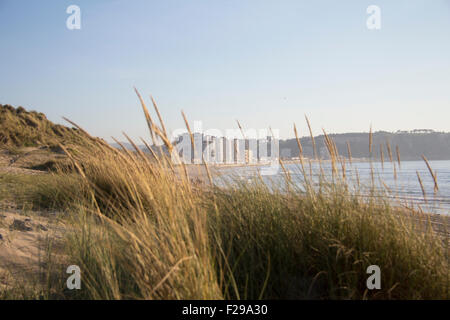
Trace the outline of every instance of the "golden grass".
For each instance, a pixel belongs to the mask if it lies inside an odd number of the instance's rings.
[[[103,299],[448,299],[449,293],[448,244],[429,227],[416,222],[425,219],[423,215],[390,206],[388,199],[383,197],[362,198],[348,187],[345,174],[345,159],[338,156],[334,142],[324,131],[335,174],[332,180],[322,174],[318,186],[312,179],[312,168],[308,174],[302,159],[301,166],[302,178],[298,182],[285,170],[285,181],[270,187],[258,176],[250,181],[226,180],[218,185],[205,164],[211,184],[201,185],[192,182],[183,164],[175,166],[167,155],[145,154],[133,143],[136,151],[116,150],[84,133],[87,142],[78,148],[66,150],[78,171],[79,185],[70,189],[71,181],[63,188],[72,219],[67,246],[70,262],[81,267],[83,289],[67,298]],[[154,122],[137,90],[153,141],[160,139],[169,150],[173,149],[155,103],[153,103],[162,127]],[[379,291],[366,289],[367,269],[371,264],[381,266],[382,287]],[[65,177],[73,173],[62,168],[58,176]],[[192,138],[192,134],[186,116],[182,114]],[[338,163],[344,172],[338,176]],[[391,150],[387,143],[391,161]]]

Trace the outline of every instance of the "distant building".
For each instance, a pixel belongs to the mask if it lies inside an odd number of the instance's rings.
[[[234,163],[238,163],[239,155],[239,141],[236,137],[234,140],[233,138],[233,161]]]
[[[216,137],[215,144],[215,163],[217,164],[221,164],[224,162],[223,143],[223,139],[220,137]]]
[[[225,137],[222,137],[222,141],[223,155],[223,163],[228,164],[233,163],[234,157],[233,159],[234,153],[234,148],[233,142],[232,140]]]
[[[267,156],[269,161],[271,160],[275,160],[279,158],[279,140],[274,138],[271,136],[267,136]]]
[[[267,137],[267,139],[243,139],[211,136],[198,133],[193,133],[193,147],[192,144],[190,134],[186,133],[179,136],[176,140],[176,149],[178,156],[174,161],[180,160],[185,163],[200,164],[204,161],[208,163],[219,164],[227,164],[234,163],[238,164],[249,163],[266,162],[273,158],[278,158],[278,140]]]
[[[435,131],[431,129],[415,129],[410,132],[412,133],[421,134],[425,133],[429,134],[427,133],[434,133]]]
[[[268,144],[266,139],[261,139],[257,140],[258,147],[257,150],[257,157],[259,162],[266,162],[268,159]]]
[[[241,139],[236,139],[237,141],[237,163],[241,163],[239,164],[245,163],[245,151],[246,149],[245,144],[245,140]]]
[[[212,162],[213,161],[212,159],[214,155],[213,144],[213,137],[208,135],[204,135],[203,137],[202,148],[202,163],[203,161],[203,160],[208,163]]]
[[[245,139],[245,148],[244,152],[245,156],[244,162],[247,163],[254,163],[258,161],[258,159],[254,157],[257,155],[258,144],[256,139]]]
[[[190,137],[189,133],[185,133],[185,134],[179,136],[176,142],[176,150],[178,154],[179,159],[175,159],[173,160],[180,161],[186,163],[191,163],[192,159],[192,146]]]
[[[201,164],[202,162],[202,157],[204,149],[203,138],[203,134],[201,133],[193,133],[194,143],[194,149],[192,153],[192,163],[197,164]]]
[[[245,150],[245,163],[250,164],[248,163],[253,163],[253,154],[252,150]]]

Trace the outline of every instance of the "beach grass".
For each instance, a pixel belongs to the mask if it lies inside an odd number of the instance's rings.
[[[302,162],[299,168],[303,175],[298,182],[286,171],[285,178],[278,187],[268,186],[258,175],[246,182],[236,179],[223,184],[214,184],[215,178],[205,162],[203,183],[194,182],[184,164],[174,165],[169,156],[149,150],[146,154],[136,147],[135,151],[113,149],[104,142],[93,138],[79,127],[85,143],[70,150],[61,145],[74,165],[59,168],[52,176],[54,180],[37,194],[44,194],[45,203],[63,207],[69,212],[66,245],[67,263],[80,266],[82,278],[82,289],[69,292],[63,288],[52,288],[68,299],[448,299],[450,287],[448,239],[434,232],[427,219],[427,214],[394,206],[384,197],[360,198],[349,186],[338,170],[344,160],[337,156],[332,139],[327,137],[327,145],[333,165],[333,177],[322,175],[318,186],[310,177],[308,166]],[[173,149],[155,102],[154,104],[161,125],[155,124],[141,97],[145,116],[153,139],[160,138],[168,151]],[[369,290],[366,283],[370,275],[366,272],[370,265],[378,265],[381,271],[381,288]]]

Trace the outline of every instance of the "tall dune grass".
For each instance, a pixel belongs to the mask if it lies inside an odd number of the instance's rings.
[[[393,207],[384,198],[366,201],[355,195],[345,183],[345,177],[338,178],[338,163],[343,166],[332,141],[327,135],[327,143],[333,163],[333,181],[323,174],[319,188],[314,187],[305,164],[301,162],[303,188],[287,174],[284,188],[270,188],[257,177],[249,182],[236,181],[220,186],[209,183],[193,184],[184,164],[174,166],[169,158],[150,149],[145,154],[137,148],[134,152],[113,149],[103,142],[93,139],[79,127],[87,142],[81,147],[67,151],[81,179],[74,188],[64,187],[65,199],[71,199],[72,225],[68,243],[69,261],[81,267],[83,289],[67,297],[93,299],[435,299],[447,299],[449,295],[448,240],[436,235],[429,225],[417,223],[417,214]],[[139,95],[152,138],[161,139],[169,150],[173,149],[155,102],[153,103],[161,125],[156,124]],[[366,286],[367,268],[370,264],[381,267],[381,290],[368,290]],[[70,170],[61,169],[59,175],[74,175]],[[207,175],[212,175],[205,164]]]
[[[313,179],[311,162],[304,159],[296,125],[294,129],[299,149],[299,178],[290,174],[280,160],[280,166],[284,172],[284,180],[269,185],[258,175],[247,181],[231,178],[221,179],[204,163],[202,167],[189,168],[183,164],[175,165],[169,157],[150,148],[144,153],[125,135],[136,150],[118,150],[91,136],[81,128],[69,121],[79,129],[75,131],[79,145],[60,146],[70,158],[70,165],[61,164],[56,174],[33,178],[32,188],[26,187],[35,205],[63,209],[68,215],[65,263],[79,265],[82,275],[82,290],[64,290],[64,279],[60,279],[44,296],[73,299],[449,299],[450,284],[448,231],[438,235],[433,229],[428,215],[409,209],[393,206],[385,195],[373,186],[361,186],[356,172],[357,183],[350,183],[345,168],[352,165],[349,144],[347,161],[340,156],[331,137],[324,131],[325,143],[330,156],[331,175],[327,175],[319,158],[319,180]],[[142,97],[138,94],[153,141],[163,141],[167,150],[174,150],[156,103],[152,97],[152,103],[160,124],[155,123]],[[366,268],[377,264],[381,270],[381,289],[368,290]],[[397,176],[396,163],[400,168],[400,156],[397,149],[397,163],[393,158],[390,146],[387,142],[388,155]],[[438,190],[436,174],[424,158]],[[361,197],[360,192],[367,187],[370,197]],[[199,178],[187,174],[199,168]],[[307,124],[314,144],[310,121],[306,118]],[[187,128],[191,132],[187,116],[183,113]],[[369,134],[369,149],[374,148]],[[32,293],[31,298],[43,295]],[[61,271],[61,278],[68,276]]]

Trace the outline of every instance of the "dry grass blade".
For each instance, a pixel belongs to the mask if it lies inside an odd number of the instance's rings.
[[[280,157],[279,159],[279,163],[285,175],[286,179],[287,182],[291,182],[292,180],[291,176],[289,172],[284,165],[284,164]]]
[[[77,124],[69,119],[65,117],[62,117],[63,119],[71,124],[79,130],[88,137],[91,137],[92,138],[86,131]]]
[[[152,119],[148,110],[142,97],[136,88],[134,88],[135,91],[139,99],[145,116],[147,123],[153,142],[154,143],[156,143],[156,138],[155,133],[153,129],[154,128],[154,124],[153,119]]]
[[[340,160],[341,165],[342,175],[343,180],[347,179],[346,178],[346,161],[344,157],[342,156]]]
[[[125,132],[122,132],[122,133],[124,136],[133,147],[137,153],[141,156],[143,160],[148,160],[147,158],[142,151],[134,142]]]
[[[422,191],[423,197],[426,204],[427,202],[427,200],[426,193],[422,180],[418,171],[416,171],[416,174]]]
[[[114,148],[108,144],[108,143],[101,139],[93,137],[80,126],[66,117],[62,117],[63,119],[71,124],[79,130],[82,134],[84,139],[82,141],[87,142],[91,144],[94,143],[94,145],[98,146],[103,149],[105,148],[116,153],[116,154],[120,154],[119,151]]]
[[[61,144],[59,144],[59,146],[69,158],[72,162],[76,168],[79,174],[84,178],[86,178],[86,177],[83,170],[76,160],[74,158],[70,152],[68,151],[66,147],[65,147]]]
[[[131,161],[133,161],[134,164],[137,165],[137,163],[134,155],[119,141],[113,137],[111,137],[122,149]]]
[[[173,273],[177,270],[179,265],[183,262],[190,259],[195,258],[191,256],[188,257],[185,257],[180,259],[170,270],[163,278],[153,289],[151,293],[151,295],[155,293],[167,280],[171,275]]]
[[[242,135],[243,139],[246,139],[246,137],[244,133],[243,129],[239,121],[240,120],[236,120],[237,123]]]
[[[352,165],[352,155],[350,145],[348,141],[346,142],[347,148],[348,158],[351,165]]]
[[[332,138],[330,138],[334,152],[334,153],[337,159],[339,156],[339,154],[336,143],[335,142]]]
[[[204,158],[203,153],[202,156],[202,162],[205,168],[207,175],[209,181],[211,186],[213,185],[213,180],[210,172],[209,167],[207,163]]]
[[[142,151],[134,142],[124,131],[123,134],[139,155],[145,162],[147,166],[148,169],[150,169],[150,172],[155,173],[152,166],[151,165],[148,158]]]
[[[148,127],[150,131],[152,139],[154,144],[157,142],[156,139],[156,135],[160,137],[168,150],[169,154],[171,154],[173,149],[173,145],[172,144],[165,133],[156,125],[151,117],[149,112],[142,97],[136,88],[134,88],[137,95],[141,103],[142,108],[147,122]],[[157,107],[155,103],[155,111],[156,109],[159,117],[160,117],[158,108]]]
[[[434,190],[435,194],[439,189],[436,174],[432,169],[430,164],[428,160],[425,156],[426,155],[422,155],[422,157],[424,161],[426,164],[431,176],[432,176],[434,183]]]
[[[159,166],[161,166],[161,163],[159,158],[156,154],[151,146],[141,137],[140,138],[140,139],[144,144],[149,152],[151,153],[154,158],[158,163]]]
[[[314,157],[317,161],[318,157],[318,156],[315,142],[312,130],[308,117],[305,114],[305,120],[306,120],[310,135],[312,143],[313,150],[314,154]]]
[[[170,155],[172,152],[174,147],[173,146],[171,142],[166,135],[162,132],[160,128],[155,125],[153,128],[154,132],[160,137],[167,149]]]
[[[389,141],[386,141],[386,146],[388,151],[388,155],[391,163],[393,163],[393,159],[391,147]]]
[[[153,97],[154,96],[150,96],[152,103],[154,107],[155,111],[157,114],[158,118],[160,122],[163,133],[164,134],[167,139],[168,137],[167,132],[165,127],[164,122],[158,108],[156,103]]]
[[[336,152],[335,146],[327,134],[324,129],[322,129],[325,139],[325,143],[330,156],[332,167],[333,177],[336,172],[337,174],[336,162],[336,158],[337,156],[335,152]]]
[[[386,145],[388,153],[389,159],[391,163],[393,166],[393,168],[394,180],[397,181],[397,171],[396,164],[395,164],[393,159],[392,150],[389,141],[386,141]]]
[[[299,138],[297,129],[295,123],[294,124],[294,131],[297,143],[299,150],[299,158],[302,158],[303,156],[303,149]]]
[[[298,147],[299,151],[299,159],[301,164],[302,172],[305,178],[306,178],[306,174],[304,166],[303,151],[302,145],[300,139],[298,135],[298,132],[295,123],[294,124],[294,131]]]
[[[193,134],[190,127],[189,123],[185,114],[182,110],[181,113],[185,123],[187,129],[190,137],[192,149],[192,151],[195,155],[195,146]]]

